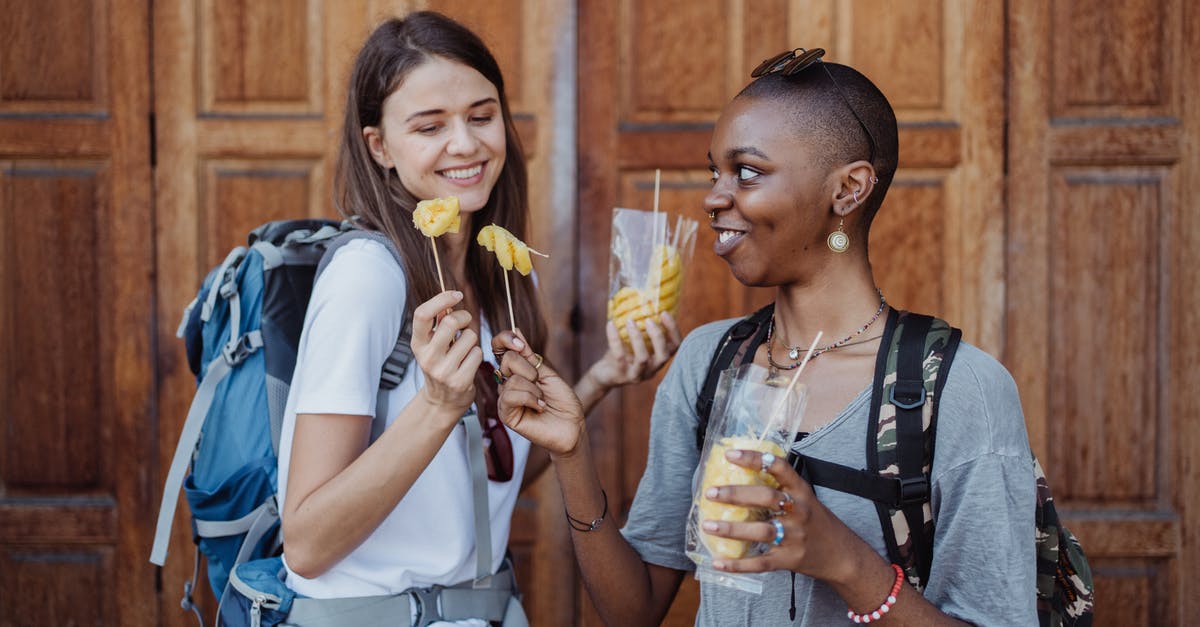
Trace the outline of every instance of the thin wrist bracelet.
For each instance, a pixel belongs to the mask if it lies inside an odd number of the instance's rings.
[[[572,517],[565,507],[564,512],[571,527],[576,530],[582,532],[590,532],[598,529],[607,516],[608,509],[608,505],[606,492],[602,489],[601,491],[604,504],[601,516],[589,522],[583,521]]]
[[[895,604],[904,580],[904,573],[901,567],[893,563],[889,564],[896,574],[896,578],[888,596],[882,604],[878,608],[873,611],[862,614],[857,614],[852,610],[848,610],[847,616],[851,620],[859,624],[864,623],[868,623],[882,619],[891,609]]]

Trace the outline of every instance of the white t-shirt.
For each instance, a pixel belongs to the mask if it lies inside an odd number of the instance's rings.
[[[278,471],[280,510],[285,502],[296,413],[373,415],[382,365],[391,352],[402,325],[406,293],[406,276],[383,244],[359,238],[338,249],[314,287],[300,340],[296,366],[282,426]],[[451,585],[474,578],[476,565],[471,478],[465,427],[458,425],[398,505],[361,545],[320,576],[307,580],[288,569],[287,584],[294,591],[313,598],[336,598],[399,593],[414,586]],[[509,429],[514,461],[513,478],[507,482],[488,481],[493,571],[501,564],[509,537],[510,525],[531,443]],[[423,384],[423,374],[414,360],[400,385],[388,394],[389,428]],[[491,331],[483,318],[480,333],[486,359],[491,359]]]

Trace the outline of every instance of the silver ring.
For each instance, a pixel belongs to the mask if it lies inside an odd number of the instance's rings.
[[[775,455],[771,453],[764,453],[761,458],[761,471],[765,473],[769,472],[769,468],[773,465],[776,459]]]
[[[785,530],[782,522],[777,519],[772,518],[770,521],[775,529],[775,535],[772,542],[773,546],[779,546],[782,542],[785,536]]]

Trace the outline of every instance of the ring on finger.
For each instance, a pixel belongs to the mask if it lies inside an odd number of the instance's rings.
[[[776,516],[781,516],[789,514],[793,511],[794,505],[794,498],[790,494],[785,491],[780,491],[781,496],[777,503],[777,509]]]
[[[496,368],[493,373],[496,382],[502,385],[506,383],[508,379],[506,376],[504,376],[500,369]]]
[[[540,368],[544,361],[544,357],[541,354],[535,353],[534,356],[536,359],[535,363],[533,364],[536,371],[540,370]]]
[[[761,458],[761,471],[765,473],[769,471],[770,467],[775,463],[776,457],[773,453],[764,453]]]
[[[769,521],[774,526],[775,534],[771,544],[774,546],[779,546],[785,538],[785,531],[783,523],[779,520],[774,518]]]
[[[498,362],[502,360],[503,356],[509,349],[500,349],[498,350],[493,350],[493,354]]]

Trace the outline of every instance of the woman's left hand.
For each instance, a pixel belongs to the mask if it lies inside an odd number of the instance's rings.
[[[611,320],[606,324],[607,350],[603,356],[591,366],[587,374],[601,387],[607,389],[643,381],[652,377],[675,354],[682,340],[680,331],[673,317],[664,311],[658,319],[650,318],[645,320],[646,329],[644,335],[632,321],[625,326],[630,338],[628,344],[621,339],[617,328]],[[646,343],[647,337],[650,345],[648,350]]]
[[[769,510],[772,514],[766,521],[738,522],[702,521],[702,529],[711,535],[765,543],[771,547],[765,554],[741,559],[716,559],[713,567],[726,572],[761,572],[779,570],[789,570],[827,581],[843,581],[854,564],[854,543],[864,544],[861,539],[817,499],[810,485],[782,458],[774,458],[766,469],[779,483],[779,489],[763,486],[722,486],[709,489],[705,496],[713,501]],[[762,469],[763,453],[750,450],[731,450],[726,453],[727,460],[737,465],[757,470]]]

